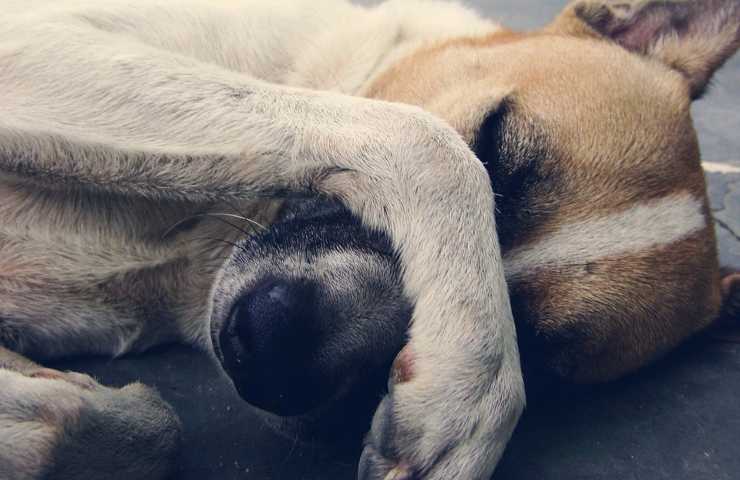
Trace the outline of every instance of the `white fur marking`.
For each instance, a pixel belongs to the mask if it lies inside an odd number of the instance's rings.
[[[681,194],[667,197],[648,203],[640,204],[626,210],[603,217],[576,222],[564,225],[553,234],[535,243],[514,249],[504,257],[506,275],[508,279],[519,277],[538,268],[565,265],[578,265],[603,259],[637,252],[678,241],[705,227],[706,221],[702,209],[703,204],[700,200],[688,194]]]

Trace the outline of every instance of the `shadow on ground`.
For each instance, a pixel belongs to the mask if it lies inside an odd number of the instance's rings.
[[[740,415],[738,411],[738,393],[740,389],[740,344],[705,337],[691,342],[656,365],[622,381],[597,387],[550,389],[529,399],[530,405],[495,476],[497,480],[659,479],[684,480],[732,480],[740,477]],[[78,359],[65,362],[62,367],[91,373],[107,384],[118,385],[139,381],[156,386],[184,419],[186,439],[176,478],[186,480],[274,479],[297,480],[354,479],[357,452],[340,452],[330,447],[303,443],[278,435],[261,420],[260,414],[240,400],[226,379],[204,354],[182,347],[173,347],[145,355],[111,361],[103,359]]]

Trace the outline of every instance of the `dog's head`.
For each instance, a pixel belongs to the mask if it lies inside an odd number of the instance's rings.
[[[557,19],[543,30],[524,34],[503,30],[488,36],[450,40],[424,49],[396,64],[369,87],[370,97],[416,104],[444,118],[465,137],[487,167],[497,196],[496,217],[520,342],[535,344],[524,351],[537,351],[550,369],[567,378],[585,381],[609,379],[636,368],[709,323],[716,315],[721,301],[715,241],[696,135],[691,118],[691,103],[705,91],[712,75],[740,46],[740,3],[735,0],[669,1],[614,1],[584,0],[571,3]]]
[[[715,242],[697,140],[690,116],[691,102],[703,93],[713,73],[740,45],[740,7],[736,0],[701,1],[575,2],[543,31],[524,34],[502,31],[483,37],[452,40],[419,50],[387,70],[366,92],[374,98],[419,105],[445,119],[466,138],[488,169],[497,198],[496,219],[518,331],[524,351],[551,372],[578,381],[604,380],[635,369],[715,319],[720,307],[720,283]],[[212,332],[224,365],[244,399],[283,416],[330,410],[350,398],[365,398],[382,385],[391,362],[403,343],[411,308],[402,293],[397,264],[386,239],[379,232],[368,232],[350,215],[330,203],[315,202],[291,212],[268,232],[244,241],[224,269],[217,287]]]

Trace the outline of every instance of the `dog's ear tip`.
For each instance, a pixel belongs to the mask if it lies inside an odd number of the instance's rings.
[[[565,34],[611,40],[631,52],[657,60],[684,76],[689,87],[690,98],[697,99],[702,95],[715,72],[740,48],[740,3],[736,0],[578,0],[570,4],[547,29]]]

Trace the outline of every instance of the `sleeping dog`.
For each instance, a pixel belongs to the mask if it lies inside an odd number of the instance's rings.
[[[574,382],[605,382],[644,366],[717,319],[724,305],[737,305],[738,274],[721,277],[690,104],[704,92],[713,74],[740,46],[740,4],[737,0],[641,1],[577,0],[542,31],[512,32],[452,2],[391,0],[369,9],[338,0],[100,1],[5,0],[0,27],[0,477],[14,479],[61,478],[161,478],[169,472],[179,444],[180,422],[153,390],[139,384],[112,390],[83,375],[46,369],[34,362],[81,354],[123,355],[167,342],[193,343],[213,353],[245,400],[284,417],[319,417],[354,399],[377,405],[357,474],[362,479],[488,479],[492,473],[525,405],[522,366]],[[378,407],[376,393],[387,380],[387,388]]]

